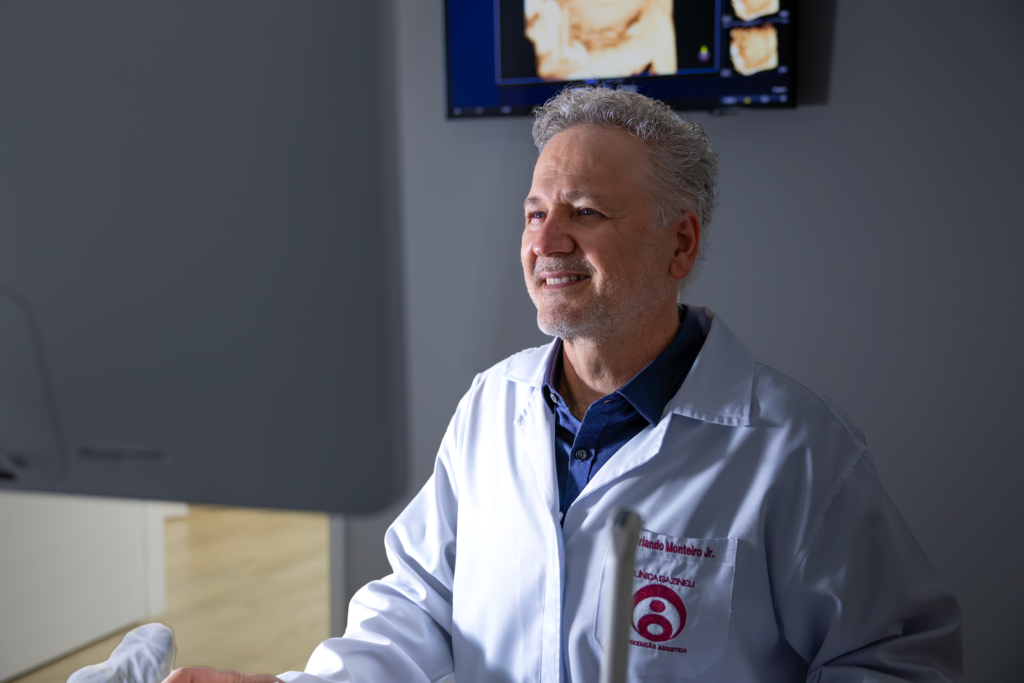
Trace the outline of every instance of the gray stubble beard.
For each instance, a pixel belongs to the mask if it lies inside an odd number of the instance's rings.
[[[625,300],[616,300],[614,295],[620,288],[620,283],[615,279],[606,279],[602,293],[595,292],[580,305],[569,310],[549,307],[546,314],[537,301],[538,314],[537,318],[538,326],[543,333],[568,341],[600,346],[609,340],[617,330],[634,328],[657,306],[652,297],[645,297],[642,290],[638,288]],[[639,275],[642,280],[653,275],[654,267]],[[545,297],[542,290],[537,296]]]
[[[537,325],[544,334],[570,341],[587,340],[595,344],[602,344],[610,335],[616,322],[609,308],[607,300],[599,296],[593,296],[579,306],[572,309],[547,307],[546,311],[538,307]]]

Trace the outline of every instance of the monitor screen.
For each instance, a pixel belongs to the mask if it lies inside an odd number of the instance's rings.
[[[490,0],[447,0],[448,118],[527,114],[568,83],[599,84],[641,92],[683,110],[712,110],[732,108],[794,107],[795,103],[795,0]]]

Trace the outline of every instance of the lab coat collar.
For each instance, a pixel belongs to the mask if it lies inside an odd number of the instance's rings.
[[[712,323],[703,346],[681,387],[666,406],[662,418],[671,413],[707,422],[731,426],[749,426],[750,420],[755,360],[753,355],[718,315],[704,307],[703,312]],[[546,370],[553,354],[557,352],[559,346],[555,340],[547,345],[519,353],[509,359],[502,374],[506,379],[540,389],[544,385]]]
[[[724,322],[709,309],[703,311],[712,322],[706,341],[679,390],[666,406],[664,416],[670,412],[702,421],[731,426],[750,426],[754,374],[756,361],[752,353]]]

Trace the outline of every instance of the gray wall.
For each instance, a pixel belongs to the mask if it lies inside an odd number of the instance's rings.
[[[401,495],[403,367],[399,274],[394,266],[398,228],[393,183],[392,87],[389,3],[255,0],[1,0],[0,5],[0,488],[358,512],[377,509]],[[375,103],[374,116],[352,106],[353,92]]]
[[[1016,576],[1022,557],[1024,497],[1017,493],[1024,469],[1012,418],[1022,410],[1022,269],[1014,263],[1024,246],[1014,187],[1021,179],[1020,75],[1024,70],[1021,5],[999,1],[915,3],[839,2],[828,102],[791,111],[759,112],[719,118],[700,115],[722,157],[721,204],[712,227],[710,260],[688,300],[714,308],[760,356],[809,380],[835,397],[865,430],[888,490],[964,606],[968,676],[974,681],[1007,680],[1012,649],[1023,632],[1016,617],[1024,608],[1024,590]],[[518,265],[521,201],[528,187],[534,157],[527,120],[445,120],[441,1],[398,0],[398,83],[412,453],[414,483],[425,480],[449,417],[474,374],[518,349],[542,343]],[[387,571],[380,539],[391,513],[350,523],[348,540],[362,549],[346,578],[351,588]]]

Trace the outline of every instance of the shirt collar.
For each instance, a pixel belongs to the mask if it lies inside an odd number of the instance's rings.
[[[753,381],[755,362],[754,356],[720,317],[708,308],[689,307],[690,312],[707,321],[708,331],[706,340],[682,385],[666,406],[666,410],[695,419],[718,424],[737,426],[750,424]],[[515,354],[499,364],[501,375],[511,381],[540,389],[545,383],[547,370],[560,347],[557,339],[547,345]]]
[[[675,395],[699,353],[711,324],[701,310],[697,313],[690,312],[687,307],[680,305],[679,314],[681,325],[671,343],[650,363],[615,393],[625,399],[650,424],[656,424],[660,419],[669,400]],[[544,383],[545,397],[549,402],[551,393],[557,395],[557,387],[562,367],[562,339],[557,339],[552,353],[548,359]]]
[[[659,422],[666,406],[679,389],[702,347],[707,331],[703,329],[697,315],[691,314],[685,306],[680,306],[679,313],[681,321],[680,328],[669,346],[617,392],[629,401],[640,414],[652,425]]]

